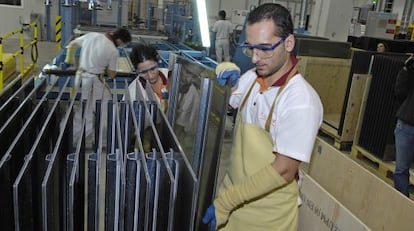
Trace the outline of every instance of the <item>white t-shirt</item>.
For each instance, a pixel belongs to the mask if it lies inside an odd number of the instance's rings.
[[[103,34],[95,32],[90,32],[86,34],[73,40],[72,43],[74,43],[81,48],[79,68],[87,71],[91,73],[98,74],[103,73],[108,66],[108,70],[117,71],[117,61],[119,53],[114,43]]]
[[[273,151],[304,162],[309,162],[313,148],[316,136],[323,119],[323,108],[319,96],[309,83],[305,80],[301,74],[296,74],[288,83],[279,96],[275,104],[270,129],[270,133],[273,140]],[[276,95],[280,87],[272,87],[263,92],[259,92],[260,86],[256,81],[257,75],[253,68],[244,74],[240,79],[237,87],[232,93],[230,100],[230,105],[234,108],[238,108],[241,103],[243,98],[253,83],[255,84],[241,112],[242,117],[246,123],[254,124],[264,129],[267,118]]]
[[[215,22],[212,28],[212,31],[216,33],[216,39],[228,39],[230,34],[231,32],[232,34],[233,27],[232,23],[230,21],[226,20],[219,20]]]

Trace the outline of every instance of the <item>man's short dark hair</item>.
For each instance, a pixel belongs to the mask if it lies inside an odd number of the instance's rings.
[[[275,35],[280,37],[285,36],[289,36],[287,35],[293,34],[293,23],[290,12],[283,6],[279,4],[271,3],[267,3],[259,6],[250,12],[247,19],[247,24],[250,25],[259,22],[263,20],[273,20],[276,27]]]
[[[226,17],[226,12],[224,10],[220,10],[218,14],[219,15],[221,19],[225,19]]]
[[[113,32],[113,38],[114,40],[119,39],[124,43],[128,43],[132,40],[131,35],[128,29],[124,28],[119,28]]]

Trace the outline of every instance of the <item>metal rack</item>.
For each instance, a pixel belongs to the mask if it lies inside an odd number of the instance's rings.
[[[16,89],[2,96],[0,110],[0,136],[2,140],[0,148],[0,204],[3,208],[0,213],[0,224],[4,230],[84,230],[97,230],[102,228],[118,230],[202,230],[208,228],[201,224],[201,215],[212,201],[215,181],[224,133],[224,121],[229,88],[218,86],[211,77],[214,73],[213,69],[180,55],[172,55],[169,62],[172,67],[172,85],[167,115],[160,111],[151,90],[147,90],[148,99],[144,97],[142,92],[138,94],[136,100],[131,100],[127,87],[129,76],[125,77],[123,87],[119,89],[117,81],[112,83],[113,97],[108,103],[108,111],[104,111],[100,101],[92,102],[90,98],[80,103],[77,91],[71,96],[68,90],[74,76],[55,76],[55,78],[42,78],[36,81],[32,77]],[[180,83],[185,68],[198,69],[198,73],[192,76],[200,100],[198,105],[193,105],[199,112],[194,123],[196,128],[192,132],[176,135],[179,99],[182,92]],[[82,130],[78,140],[73,140],[73,126],[74,112],[92,103],[96,104],[97,111],[94,124],[95,140],[91,147]],[[124,94],[124,100],[120,100],[117,95],[122,90]],[[107,114],[108,121],[101,120],[103,113]],[[82,125],[84,130],[87,120],[83,118]],[[145,149],[149,144],[150,150]]]

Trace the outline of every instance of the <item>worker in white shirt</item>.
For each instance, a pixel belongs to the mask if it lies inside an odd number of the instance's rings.
[[[226,13],[224,10],[220,10],[218,14],[219,18],[214,24],[211,31],[215,32],[215,43],[216,61],[219,63],[223,61],[223,53],[224,55],[224,61],[230,61],[231,57],[230,56],[230,40],[232,33],[233,29],[233,25],[230,21],[226,20]]]
[[[92,92],[92,101],[85,110],[86,124],[85,133],[87,144],[92,143],[93,139],[92,135],[94,131],[93,127],[94,123],[95,104],[96,100],[101,100],[104,111],[106,107],[105,105],[110,96],[110,91],[103,77],[104,74],[113,79],[116,75],[117,65],[119,54],[117,47],[124,46],[131,41],[131,34],[126,28],[119,28],[114,31],[105,33],[90,32],[73,40],[68,44],[64,66],[66,67],[76,64],[74,59],[76,48],[81,47],[80,54],[74,86],[81,87],[81,99],[82,101],[87,99],[89,92]],[[74,127],[74,142],[76,143],[81,130],[82,110],[75,110]],[[101,119],[106,123],[106,113],[103,112]]]
[[[323,108],[319,97],[317,93],[297,69],[298,60],[294,54],[295,38],[293,31],[293,21],[288,9],[279,4],[266,3],[252,10],[247,18],[246,29],[246,40],[241,46],[246,56],[250,57],[255,67],[246,72],[236,81],[240,70],[235,64],[224,62],[217,66],[218,79],[225,77],[230,83],[237,84],[233,87],[229,103],[234,108],[238,108],[237,116],[233,138],[229,167],[225,169],[224,177],[218,189],[218,193],[212,204],[207,210],[203,219],[203,223],[209,223],[211,230],[229,231],[250,230],[296,231],[298,226],[298,196],[299,190],[297,180],[300,162],[310,162],[314,142],[323,118]]]

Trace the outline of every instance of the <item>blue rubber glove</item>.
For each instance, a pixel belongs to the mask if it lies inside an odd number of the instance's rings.
[[[224,86],[228,80],[229,82],[231,87],[235,86],[240,76],[240,72],[237,70],[226,70],[222,72],[217,76],[217,80],[219,84],[219,85]]]
[[[233,87],[237,82],[240,77],[240,69],[236,64],[229,62],[223,62],[219,64],[218,64],[215,70],[216,72],[218,84],[222,86],[226,85],[227,81],[229,81],[231,87]]]
[[[205,224],[209,224],[210,222],[210,231],[215,231],[216,229],[216,224],[215,209],[214,204],[211,204],[208,208],[202,220],[202,222]]]

